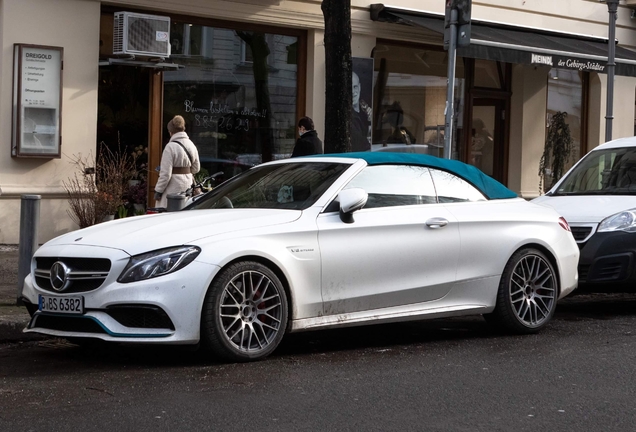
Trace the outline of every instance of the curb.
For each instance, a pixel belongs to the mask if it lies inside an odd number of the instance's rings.
[[[12,245],[0,244],[0,343],[9,342],[19,342],[40,339],[41,335],[23,333],[23,329],[27,326],[31,317],[24,306],[17,306],[16,302],[18,295],[18,279],[17,275],[18,271],[19,251],[18,245]]]
[[[30,320],[30,316],[24,307],[0,305],[0,342],[16,342],[30,340],[36,340],[42,338],[39,335],[23,333],[23,329],[27,326]]]

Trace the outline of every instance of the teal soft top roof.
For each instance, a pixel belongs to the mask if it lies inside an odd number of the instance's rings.
[[[503,199],[516,198],[517,194],[475,167],[456,160],[451,160],[423,154],[411,153],[373,152],[355,152],[351,153],[342,153],[325,155],[323,156],[338,157],[357,158],[365,160],[368,165],[397,164],[406,164],[437,168],[454,174],[467,181],[477,188],[490,199]]]

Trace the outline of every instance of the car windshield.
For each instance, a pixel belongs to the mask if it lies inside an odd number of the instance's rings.
[[[636,147],[627,147],[593,151],[586,156],[565,178],[553,195],[636,195]]]
[[[226,208],[294,209],[301,210],[310,207],[343,172],[350,166],[350,164],[318,162],[300,162],[292,163],[259,166],[245,172],[222,184],[186,208],[187,210]]]

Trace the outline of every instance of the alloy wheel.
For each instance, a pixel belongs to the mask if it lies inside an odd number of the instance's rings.
[[[219,305],[219,314],[221,321],[223,334],[234,348],[244,353],[257,353],[266,349],[276,338],[281,328],[283,309],[280,288],[266,275],[257,271],[243,271],[231,279],[224,288]]]
[[[529,327],[538,327],[551,317],[551,313],[555,305],[556,299],[556,286],[555,276],[551,267],[545,259],[537,255],[529,254],[523,256],[518,262],[510,276],[509,293],[512,306],[517,318],[525,325]]]

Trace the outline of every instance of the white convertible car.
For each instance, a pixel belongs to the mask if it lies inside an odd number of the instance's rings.
[[[31,274],[25,279],[22,297],[33,317],[25,331],[69,338],[80,342],[93,338],[124,343],[197,344],[228,361],[261,360],[275,350],[285,333],[322,328],[478,314],[516,333],[533,333],[544,327],[552,318],[558,300],[576,288],[579,250],[565,220],[552,209],[529,203],[472,166],[426,155],[370,152],[305,157],[261,164],[218,186],[182,211],[121,219],[66,234],[44,244],[33,257]]]

